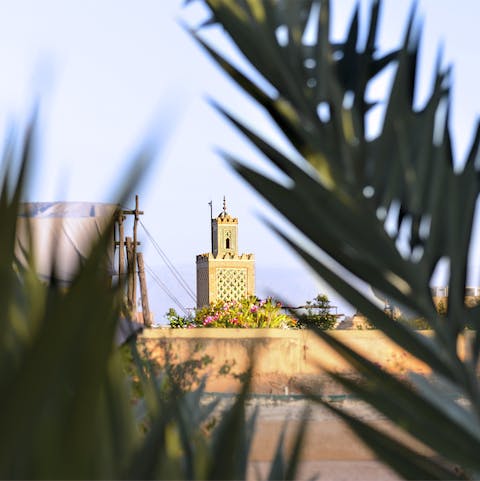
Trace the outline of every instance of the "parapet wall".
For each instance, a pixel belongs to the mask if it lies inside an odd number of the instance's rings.
[[[203,253],[196,256],[197,265],[201,263],[207,264],[210,262],[221,262],[224,260],[238,260],[245,261],[247,260],[254,261],[255,257],[253,253],[244,253],[240,254],[232,253],[225,253],[222,255],[218,255],[216,256],[212,253]]]
[[[276,392],[281,393],[293,390],[292,385],[297,381],[319,379],[325,380],[325,370],[353,374],[353,370],[317,336],[308,330],[259,329],[236,329],[197,328],[193,329],[146,329],[138,342],[147,349],[153,359],[160,365],[165,365],[168,358],[172,364],[206,360],[210,361],[199,369],[198,375],[208,375],[207,390],[216,391],[231,391],[237,389],[240,383],[234,379],[247,370],[253,355],[255,360],[253,378],[259,391]],[[379,330],[365,330],[363,331],[331,331],[331,335],[343,342],[389,371],[401,374],[407,371],[428,374],[429,368],[387,339]],[[421,335],[430,335],[428,331],[424,331]]]

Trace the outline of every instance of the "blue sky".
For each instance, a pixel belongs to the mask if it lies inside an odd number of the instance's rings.
[[[210,96],[283,146],[282,141],[263,113],[218,70],[180,26],[179,19],[192,24],[205,14],[198,2],[184,9],[181,2],[172,0],[81,0],[18,0],[14,1],[1,0],[0,7],[0,139],[9,121],[24,123],[35,100],[41,103],[38,160],[29,201],[73,200],[111,202],[114,188],[125,174],[135,152],[148,141],[158,145],[158,153],[138,190],[145,224],[175,265],[186,266],[194,272],[195,255],[209,250],[209,201],[213,199],[215,211],[220,211],[222,198],[226,194],[230,212],[240,219],[240,251],[256,253],[257,269],[283,264],[309,275],[290,252],[259,220],[258,213],[278,220],[273,211],[225,166],[213,150],[218,146],[262,167],[257,154],[205,101]],[[418,2],[418,13],[424,20],[421,60],[419,103],[428,90],[437,49],[443,43],[445,60],[454,64],[452,122],[455,152],[461,158],[467,148],[479,110],[478,94],[480,30],[477,23],[480,16],[480,1],[423,0]],[[384,4],[380,46],[388,50],[399,44],[410,2],[387,0]],[[353,0],[333,1],[334,35],[340,38],[348,25]],[[146,261],[154,266],[161,262],[145,240]],[[214,31],[211,42],[231,53],[231,47]],[[373,90],[375,96],[384,87],[381,80]],[[273,278],[269,286],[275,292],[275,282]],[[372,117],[373,131],[378,120]]]

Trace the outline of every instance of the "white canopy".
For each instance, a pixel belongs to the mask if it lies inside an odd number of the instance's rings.
[[[93,244],[105,230],[108,224],[119,209],[118,205],[113,204],[82,202],[38,202],[22,204],[17,224],[17,237],[16,254],[19,261],[25,263],[25,252],[29,247],[27,223],[29,224],[32,235],[33,251],[37,272],[41,279],[49,280],[53,263],[56,267],[56,277],[58,281],[67,283],[71,281],[80,264],[88,255]],[[111,248],[107,254],[106,268],[109,273],[114,274],[114,246],[112,238]]]

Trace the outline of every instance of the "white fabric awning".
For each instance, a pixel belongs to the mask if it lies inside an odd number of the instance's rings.
[[[83,260],[88,256],[92,246],[105,230],[108,224],[119,209],[118,205],[112,204],[81,202],[42,202],[40,203],[24,203],[17,221],[17,236],[16,255],[20,262],[26,263],[24,252],[29,250],[27,223],[29,224],[32,237],[34,258],[37,272],[40,278],[46,280],[50,279],[53,262],[55,263],[57,281],[69,283]],[[107,252],[106,269],[112,275],[114,271],[114,245],[112,237],[111,249]]]

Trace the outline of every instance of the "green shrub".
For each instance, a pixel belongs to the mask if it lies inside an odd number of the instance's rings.
[[[298,323],[298,327],[303,328],[315,328],[325,330],[331,329],[335,327],[337,320],[336,316],[332,312],[332,307],[328,297],[324,294],[319,294],[311,301],[306,301],[306,312],[302,313],[297,316]]]
[[[185,328],[194,327],[193,320],[189,317],[185,317],[178,314],[174,308],[169,308],[165,316],[168,321],[171,328]]]
[[[397,322],[399,322],[406,326],[410,327],[411,329],[418,330],[430,330],[431,326],[427,319],[421,317],[417,318],[413,318],[407,319],[401,317],[401,318],[397,319]]]
[[[436,309],[439,315],[442,316],[446,316],[447,314],[447,301],[441,300],[436,304]],[[469,307],[473,307],[475,306],[471,306]]]

